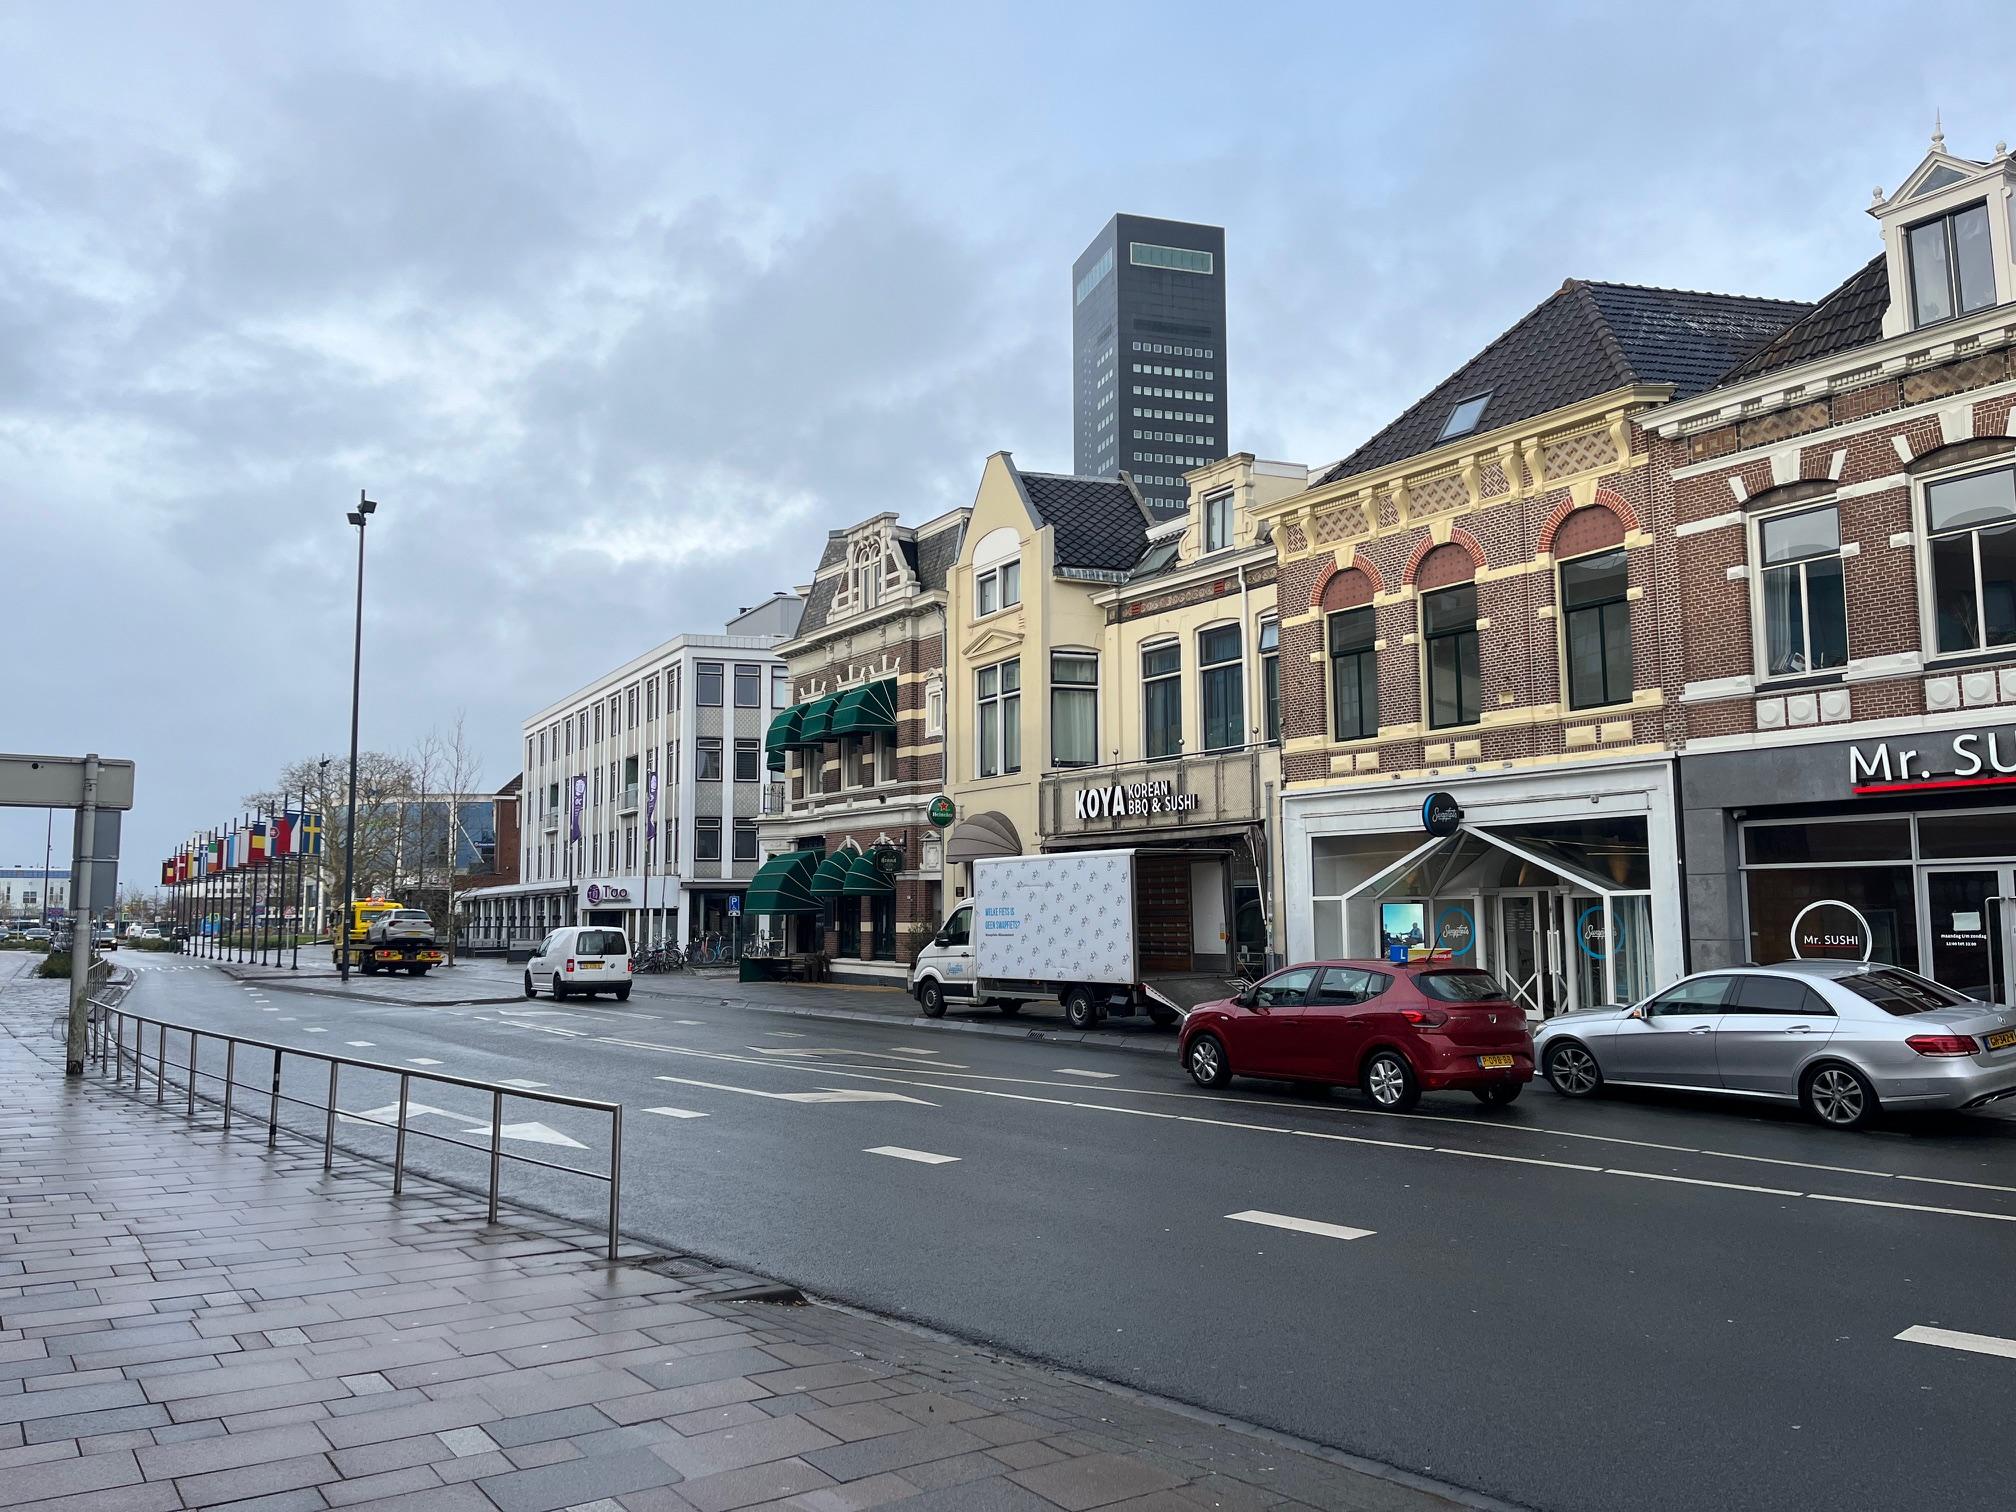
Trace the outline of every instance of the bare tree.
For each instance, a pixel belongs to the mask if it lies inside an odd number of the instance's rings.
[[[467,835],[462,818],[462,800],[475,792],[481,780],[480,763],[467,738],[465,712],[458,709],[446,735],[439,743],[442,777],[448,796],[446,819],[443,829],[443,874],[445,893],[445,916],[443,924],[447,932],[450,964],[454,959],[456,872],[462,843],[467,840],[472,851],[478,850],[473,838]]]
[[[358,897],[389,893],[399,882],[398,862],[407,802],[415,786],[411,764],[406,757],[380,752],[359,752],[355,882]],[[350,838],[347,832],[348,762],[341,758],[302,758],[283,767],[272,788],[246,795],[245,803],[273,812],[285,806],[321,814],[324,848],[312,873],[323,913],[341,905],[340,892]]]

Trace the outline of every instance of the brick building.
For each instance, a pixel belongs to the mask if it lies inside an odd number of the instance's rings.
[[[1670,757],[1684,672],[1670,495],[1637,421],[1660,402],[1697,393],[1809,309],[1804,304],[1572,280],[1303,492],[1259,507],[1278,551],[1284,797],[1281,824],[1289,955],[1300,959],[1438,949],[1498,972],[1536,1015],[1636,994],[1680,974],[1683,945]]]
[[[1881,252],[1710,391],[1678,400],[1651,414],[1659,466],[1670,476],[1686,638],[1680,762],[1692,964],[1697,968],[1800,954],[1867,953],[1985,995],[2009,993],[2010,898],[2016,897],[2016,735],[2008,729],[2016,686],[2016,280],[2009,216],[2016,164],[2002,147],[1986,162],[1957,158],[1939,138],[1897,191],[1872,203]]]
[[[943,834],[928,812],[944,786],[946,738],[945,667],[947,577],[961,547],[968,511],[959,508],[913,528],[886,512],[829,535],[796,636],[779,649],[790,679],[791,703],[773,718],[766,742],[768,767],[784,776],[782,808],[765,816],[760,828],[765,859],[750,887],[746,910],[791,951],[823,950],[837,980],[900,981],[905,977],[916,931],[937,925],[943,914]]]

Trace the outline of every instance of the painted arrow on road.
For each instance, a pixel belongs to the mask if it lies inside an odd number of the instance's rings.
[[[498,1132],[502,1138],[586,1150],[586,1145],[538,1121],[502,1125]],[[491,1124],[465,1129],[465,1134],[487,1137],[491,1134]]]
[[[400,1105],[393,1103],[385,1106],[355,1113],[339,1111],[339,1121],[347,1123],[396,1123]],[[420,1102],[409,1101],[407,1105],[408,1120],[429,1114],[452,1117],[466,1116]]]

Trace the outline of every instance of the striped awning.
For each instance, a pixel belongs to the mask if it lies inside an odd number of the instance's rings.
[[[852,861],[857,852],[842,849],[827,855],[817,868],[809,886],[809,890],[815,898],[835,897],[842,894]]]
[[[805,704],[795,704],[777,714],[770,724],[766,738],[766,759],[769,770],[782,771],[786,768],[785,751],[797,744]]]
[[[840,700],[839,695],[829,695],[804,704],[797,737],[791,744],[801,747],[816,747],[830,738],[832,721]]]
[[[816,849],[779,854],[764,862],[749,882],[742,909],[748,915],[766,914],[777,915],[817,913],[822,906],[810,888],[824,854]]]
[[[877,863],[871,851],[863,851],[855,855],[849,866],[842,888],[842,894],[849,897],[886,895],[894,892],[894,884]]]
[[[882,679],[850,690],[840,696],[829,731],[833,737],[893,732],[895,728],[897,688],[894,679]]]

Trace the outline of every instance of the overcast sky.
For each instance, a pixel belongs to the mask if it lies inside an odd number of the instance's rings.
[[[345,749],[355,538],[343,517],[361,487],[379,501],[367,578],[363,743],[396,750],[465,709],[489,787],[514,774],[522,718],[647,647],[808,577],[824,530],[888,508],[916,521],[970,500],[988,452],[1069,470],[1069,264],[1116,209],[1225,226],[1231,444],[1312,464],[1340,456],[1571,276],[1791,297],[1816,297],[1878,250],[1869,191],[1898,183],[1923,153],[1938,108],[1953,151],[1983,157],[2016,128],[2009,72],[2016,6],[1945,4],[1930,47],[1920,5],[1561,6],[887,5],[61,5],[0,2],[0,600],[0,750],[126,755],[140,764],[122,877],[145,884],[176,839],[227,818],[288,759]],[[44,815],[0,811],[0,864],[41,863]]]

